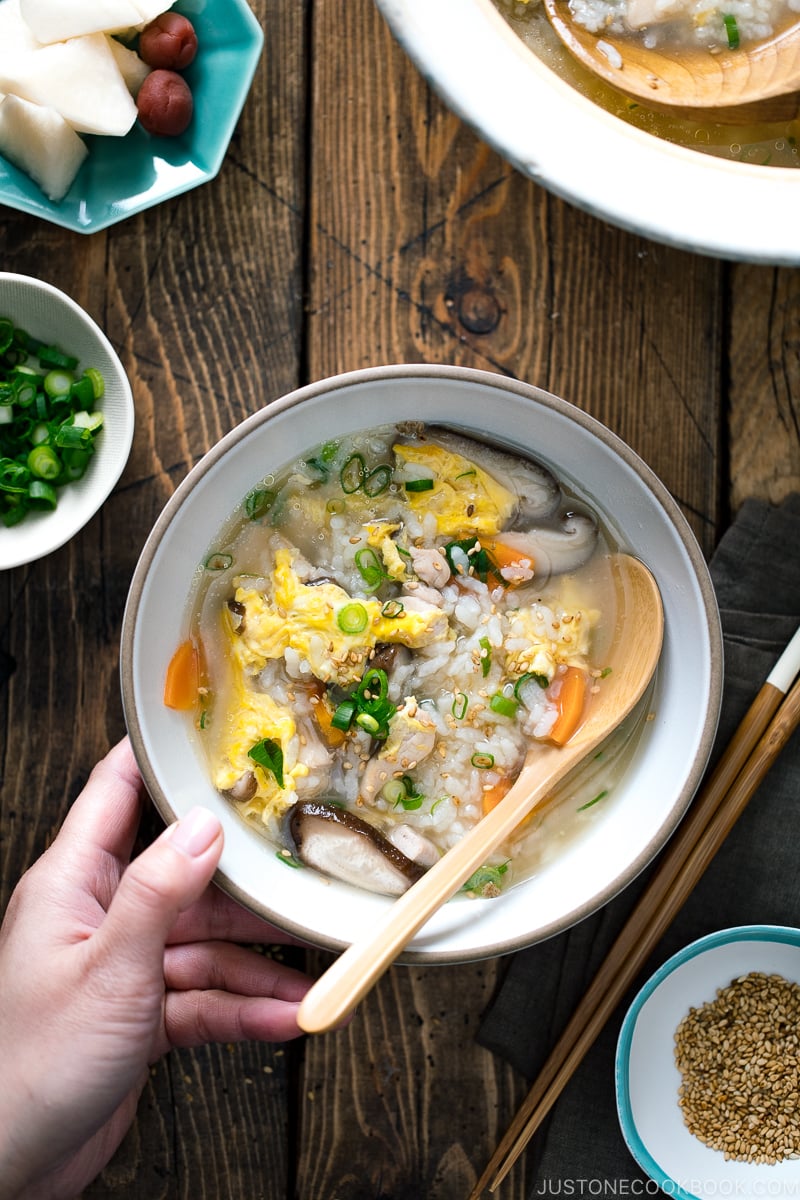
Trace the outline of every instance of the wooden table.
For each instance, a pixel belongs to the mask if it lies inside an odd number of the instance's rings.
[[[267,44],[249,100],[217,180],[90,238],[0,208],[2,268],[39,276],[68,291],[104,327],[128,369],[136,400],[137,432],[125,476],[99,515],[66,547],[34,565],[1,575],[0,655],[13,673],[0,693],[3,785],[0,800],[1,905],[18,877],[51,839],[94,763],[124,732],[118,681],[118,639],[128,584],[147,532],[176,485],[210,445],[250,413],[299,384],[362,366],[408,361],[454,363],[495,371],[548,388],[601,419],[640,453],[673,493],[707,555],[746,496],[779,500],[800,485],[800,272],[711,261],[620,232],[561,202],[517,173],[447,111],[398,48],[370,0],[255,0]],[[283,1200],[459,1200],[466,1196],[526,1090],[526,1082],[474,1042],[477,1023],[504,969],[500,961],[456,968],[393,968],[347,1030],[278,1048],[248,1044],[177,1053],[154,1069],[132,1133],[87,1197]],[[499,1194],[506,1200],[525,1198],[533,1175],[523,1160]],[[316,971],[328,960],[315,953],[308,963]]]

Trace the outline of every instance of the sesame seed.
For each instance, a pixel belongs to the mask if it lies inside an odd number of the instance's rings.
[[[723,1153],[726,1160],[774,1164],[800,1154],[800,1096],[797,1089],[800,1070],[800,986],[777,975],[752,972],[733,980],[729,986],[717,990],[715,1001],[690,1009],[675,1032],[675,1061],[682,1078],[677,1097],[688,1130],[708,1146]]]

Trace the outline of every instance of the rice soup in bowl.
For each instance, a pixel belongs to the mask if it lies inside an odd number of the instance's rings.
[[[404,961],[462,961],[508,952],[564,929],[608,900],[648,862],[675,828],[704,770],[717,719],[721,669],[719,624],[707,572],[695,540],[664,488],[624,444],[581,411],[544,392],[485,373],[447,367],[399,366],[342,375],[290,394],[245,421],[206,456],[181,485],[156,524],[134,576],[122,633],[122,682],[126,719],[146,784],[166,821],[202,802],[217,812],[226,830],[218,883],[252,910],[314,944],[338,949],[361,937],[392,898],[315,871],[288,869],[281,812],[334,800],[389,836],[399,824],[432,841],[438,853],[480,814],[452,804],[467,776],[478,777],[479,797],[489,774],[511,772],[522,748],[506,735],[522,716],[491,709],[494,744],[487,747],[466,720],[480,710],[478,692],[518,710],[532,697],[515,694],[501,635],[481,628],[480,580],[458,584],[453,570],[437,595],[431,563],[420,559],[406,583],[366,576],[418,547],[375,529],[372,543],[353,546],[345,512],[365,480],[390,460],[403,504],[416,497],[420,522],[428,520],[423,496],[406,485],[431,476],[420,459],[397,466],[389,451],[401,441],[430,450],[443,426],[465,446],[535,462],[561,483],[569,510],[593,515],[604,549],[622,549],[647,561],[659,584],[665,606],[665,642],[657,679],[614,764],[587,764],[527,837],[493,898],[457,896],[436,914],[404,953]],[[257,740],[237,726],[252,696],[231,720],[219,718],[220,663],[235,661],[237,681],[266,673],[255,691],[292,712],[302,691],[307,705],[293,713],[307,735],[315,704],[326,702],[361,753],[355,771],[377,771],[361,799],[345,782],[347,770],[323,753],[324,786],[308,799],[301,793],[315,766],[288,737],[260,738],[266,758],[255,760],[256,791],[234,794]],[[422,613],[432,629],[460,619],[474,624],[475,646],[461,627],[457,635],[471,665],[471,684],[462,688],[450,642],[443,656],[434,636],[417,655],[436,680],[426,694],[419,674],[408,688],[394,667],[369,679],[367,698],[377,696],[377,709],[358,705],[378,645],[364,645],[351,664],[316,661],[298,613],[326,603],[325,643],[358,646],[376,621],[381,645]],[[189,630],[211,620],[217,630],[221,613],[224,632],[222,659],[204,635],[214,679],[205,713],[188,714],[164,706],[164,673]],[[293,477],[289,503],[305,498],[341,526],[340,554],[317,569],[313,563],[316,528],[253,516],[260,493]],[[358,719],[385,716],[384,702],[405,719],[408,736],[423,735],[430,762],[414,756],[385,770],[386,736]],[[564,602],[557,587],[546,596],[525,597],[524,579],[516,587],[495,587],[501,623],[527,618],[528,599]],[[601,579],[585,581],[593,605],[607,608]],[[555,663],[553,670],[585,665],[586,642],[579,638],[575,661]],[[430,772],[453,770],[459,786],[446,791]],[[380,491],[374,502],[386,518],[399,501]],[[402,659],[415,659],[406,630],[395,638]],[[486,677],[482,673],[481,638],[492,647]],[[309,460],[330,458],[326,481]],[[269,609],[279,588],[281,609],[283,625]],[[365,420],[365,414],[391,414],[391,424]],[[572,589],[583,568],[563,574]],[[214,777],[221,763],[234,767],[227,777]],[[265,652],[276,636],[281,648],[270,658]],[[276,782],[295,784],[286,797]]]

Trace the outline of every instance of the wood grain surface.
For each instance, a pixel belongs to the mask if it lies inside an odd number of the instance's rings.
[[[221,173],[207,185],[87,238],[0,207],[2,268],[37,275],[65,289],[103,325],[130,373],[138,414],[134,446],[124,477],[101,512],[68,546],[36,564],[0,575],[1,762],[0,901],[4,907],[15,881],[51,839],[97,758],[124,733],[118,681],[118,639],[128,583],[153,519],[192,464],[241,418],[300,383],[359,367],[400,361],[457,363],[499,372],[555,391],[607,424],[639,453],[673,493],[707,555],[745,497],[779,499],[800,486],[800,274],[792,270],[734,265],[670,249],[615,229],[559,201],[516,172],[446,109],[397,47],[370,0],[254,0],[266,34],[265,52]],[[152,1199],[459,1200],[468,1193],[526,1090],[525,1081],[474,1042],[480,1015],[503,973],[502,960],[450,968],[397,967],[391,970],[345,1030],[277,1048],[250,1043],[175,1053],[154,1068],[133,1129],[114,1160],[85,1196]],[[522,1200],[532,1177],[525,1158],[502,1188],[502,1200]],[[329,956],[308,954],[308,969],[321,970]]]

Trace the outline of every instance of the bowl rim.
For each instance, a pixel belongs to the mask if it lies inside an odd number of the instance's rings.
[[[626,230],[677,248],[724,259],[790,266],[800,263],[796,224],[800,170],[727,160],[669,142],[628,124],[576,90],[530,50],[490,0],[374,0],[393,34],[426,80],[456,114],[521,173],[578,208]],[[546,111],[546,122],[530,116]]]
[[[370,367],[339,374],[304,385],[272,401],[230,430],[194,465],[166,503],[146,541],[133,575],[123,617],[120,641],[120,675],[123,709],[132,746],[150,796],[166,822],[174,821],[179,815],[162,789],[147,752],[142,724],[134,702],[134,640],[138,614],[150,567],[173,520],[196,484],[238,443],[276,415],[317,397],[362,384],[395,379],[444,379],[493,387],[542,404],[581,426],[615,452],[647,486],[665,513],[690,561],[707,619],[710,664],[708,704],[695,758],[670,811],[675,829],[699,784],[711,753],[721,705],[723,648],[719,610],[705,559],[691,530],[674,499],[649,466],[622,439],[595,418],[564,399],[531,384],[491,372],[453,365],[414,363]],[[643,870],[665,843],[658,831],[628,866],[623,878],[614,877],[597,893],[537,933],[536,942],[550,937],[598,910]],[[397,961],[425,963],[471,961],[510,953],[532,942],[518,937],[489,944],[467,954],[427,948],[423,951],[407,949]],[[276,915],[219,869],[214,881],[236,900],[268,921],[276,922]],[[281,914],[281,927],[308,942],[308,927]],[[345,940],[315,934],[314,945],[340,951],[350,944]]]
[[[643,1141],[634,1117],[630,1091],[630,1059],[632,1042],[638,1019],[645,1004],[674,972],[688,962],[722,946],[743,942],[784,944],[800,948],[800,928],[785,925],[753,924],[730,927],[701,936],[671,955],[648,979],[636,994],[625,1015],[618,1036],[615,1060],[615,1090],[620,1127],[626,1144],[639,1166],[669,1195],[682,1200],[699,1200],[694,1194],[687,1191],[655,1161]]]
[[[87,504],[89,511],[77,513],[75,522],[57,535],[43,536],[47,531],[46,520],[38,528],[44,533],[27,544],[33,549],[21,550],[7,559],[0,552],[0,572],[31,564],[57,551],[74,538],[102,508],[117,484],[129,459],[135,431],[135,404],[130,380],[119,356],[106,334],[92,316],[74,298],[57,286],[37,277],[16,272],[0,271],[0,286],[9,283],[44,293],[57,305],[70,311],[86,328],[114,365],[123,403],[124,422],[119,435],[115,437],[113,445],[113,469],[108,473],[102,494],[93,497]]]

